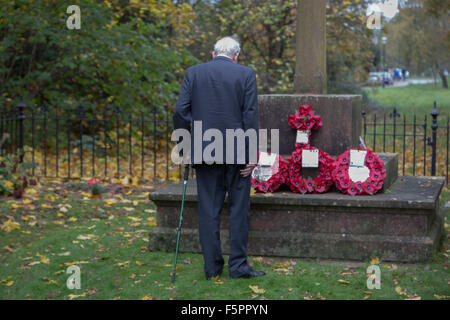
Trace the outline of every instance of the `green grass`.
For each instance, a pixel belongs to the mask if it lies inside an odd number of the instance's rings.
[[[450,89],[443,89],[441,83],[435,84],[410,85],[403,87],[397,87],[381,89],[382,88],[375,88],[367,89],[367,92],[370,99],[374,100],[381,110],[384,108],[390,109],[396,106],[400,111],[408,116],[415,114],[419,116],[432,112],[434,100],[437,104],[438,112],[445,117],[450,115]]]
[[[426,264],[404,264],[380,262],[382,286],[380,290],[366,288],[366,271],[369,261],[361,263],[295,259],[278,259],[262,257],[251,257],[250,261],[256,269],[269,272],[266,276],[255,279],[230,279],[226,268],[219,281],[205,280],[203,272],[203,260],[201,255],[180,253],[176,284],[171,284],[170,276],[174,252],[149,252],[147,248],[148,234],[155,227],[149,224],[155,216],[152,204],[146,200],[147,192],[134,192],[130,194],[105,194],[104,199],[115,197],[119,203],[109,205],[103,200],[85,200],[77,191],[68,191],[66,198],[56,195],[56,189],[43,192],[29,204],[21,204],[18,209],[15,201],[0,201],[0,225],[10,217],[20,224],[20,229],[7,232],[0,230],[0,299],[137,299],[148,298],[163,299],[363,299],[404,299],[409,296],[396,293],[397,285],[410,296],[416,295],[424,299],[435,299],[439,296],[450,296],[449,282],[450,276],[448,268],[449,229],[447,224],[445,245],[435,256],[434,261]],[[81,290],[68,290],[65,282],[69,276],[66,272],[67,265],[75,262],[81,269]],[[61,216],[57,216],[58,206],[68,206],[72,206]],[[257,294],[248,286],[257,286],[266,292]],[[443,202],[450,198],[447,190],[442,197]],[[54,208],[42,208],[44,202]]]

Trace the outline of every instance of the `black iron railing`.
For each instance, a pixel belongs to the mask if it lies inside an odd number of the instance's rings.
[[[76,178],[94,176],[116,177],[126,175],[137,176],[156,181],[174,180],[176,170],[176,178],[181,179],[180,167],[173,164],[170,158],[172,125],[172,113],[168,107],[154,107],[145,112],[133,113],[125,113],[119,108],[106,110],[99,115],[91,112],[80,105],[74,110],[61,110],[44,106],[37,109],[31,109],[21,102],[16,107],[0,109],[0,142],[5,138],[0,154],[2,155],[14,153],[18,150],[24,150],[24,156],[26,160],[36,163],[37,167],[33,170],[33,174],[53,178]]]
[[[153,107],[144,112],[134,113],[125,113],[119,108],[105,110],[101,115],[93,113],[81,105],[73,110],[61,110],[44,106],[38,109],[32,109],[21,102],[14,107],[0,109],[0,142],[6,137],[0,152],[1,156],[23,149],[25,159],[38,164],[33,174],[47,177],[64,178],[76,178],[94,176],[111,177],[125,175],[138,176],[146,180],[158,181],[181,180],[181,168],[173,164],[170,158],[170,153],[173,145],[171,141],[172,123],[172,111],[167,107]],[[375,152],[391,152],[399,154],[399,175],[420,175],[445,176],[448,184],[449,176],[449,117],[440,116],[436,104],[430,114],[432,119],[426,115],[415,115],[409,116],[399,113],[397,109],[387,112],[362,112],[362,134],[367,146]]]
[[[375,152],[390,152],[399,154],[399,174],[406,175],[418,175],[445,176],[448,185],[449,177],[448,171],[449,167],[449,117],[439,117],[436,101],[431,112],[431,122],[428,115],[419,116],[415,115],[408,116],[404,114],[403,115],[395,108],[390,112],[379,113],[375,112],[368,114],[364,111],[362,112],[363,122],[363,137],[368,147]]]

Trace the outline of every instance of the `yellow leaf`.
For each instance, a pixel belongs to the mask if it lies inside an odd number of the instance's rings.
[[[82,264],[86,264],[90,262],[87,261],[76,261],[72,262],[65,262],[64,265],[67,266]]]
[[[76,222],[78,219],[74,217],[72,217],[67,220],[70,222]]]
[[[14,283],[14,281],[10,281],[6,283],[6,287],[7,285],[8,287],[13,285]]]
[[[8,188],[13,188],[14,184],[14,183],[8,180],[3,184]]]
[[[86,295],[86,293],[82,293],[84,294],[77,295],[73,294],[69,294],[68,297],[71,301],[72,300],[80,297],[85,297]]]
[[[406,295],[406,294],[403,290],[402,292],[402,288],[400,286],[396,286],[395,289],[396,293],[400,295]]]
[[[8,220],[4,222],[0,228],[6,232],[11,232],[11,231],[16,229],[19,230],[21,229],[19,223],[15,222],[11,219],[8,219]]]
[[[13,209],[17,209],[22,207],[18,204],[16,203],[15,203],[14,203],[11,205]]]
[[[116,264],[120,267],[124,267],[128,266],[128,265],[130,261],[126,261],[124,262],[120,262]]]
[[[142,220],[142,219],[137,217],[133,217],[129,216],[128,219],[133,220],[131,221],[138,222]]]
[[[106,204],[110,206],[111,205],[115,204],[119,201],[116,199],[112,198],[110,199],[106,199],[104,200]]]
[[[122,184],[126,186],[128,186],[130,183],[130,179],[128,177],[124,177],[121,181],[121,185]]]
[[[421,297],[416,295],[409,297],[404,300],[421,300]]]
[[[50,259],[45,256],[41,256],[41,262],[47,264],[51,263],[50,262]]]
[[[80,240],[89,240],[94,238],[96,236],[92,234],[87,234],[89,235],[81,235],[77,236],[77,239]]]
[[[254,293],[259,294],[263,294],[267,291],[264,289],[260,288],[257,286],[255,286],[249,285],[249,287]]]

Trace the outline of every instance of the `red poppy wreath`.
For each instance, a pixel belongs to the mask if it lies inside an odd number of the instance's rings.
[[[310,105],[302,105],[294,115],[288,115],[288,122],[291,128],[295,129],[299,132],[307,135],[300,144],[298,134],[296,144],[296,149],[309,146],[310,142],[311,130],[315,130],[323,125],[322,118],[318,115],[314,114]]]
[[[386,176],[386,171],[384,167],[384,163],[378,156],[368,149],[353,149],[351,150],[367,152],[362,162],[364,166],[360,168],[356,168],[356,170],[362,169],[363,173],[356,172],[352,174],[350,171],[355,168],[350,163],[350,150],[347,150],[336,159],[336,166],[333,172],[333,179],[336,186],[342,193],[352,195],[373,195],[379,191],[382,188],[384,179]]]
[[[257,193],[274,192],[282,185],[286,182],[288,177],[287,170],[287,162],[279,155],[277,155],[277,160],[274,165],[268,168],[264,168],[258,165],[252,172],[251,184],[255,189]]]
[[[296,193],[325,193],[333,184],[333,180],[332,173],[335,167],[335,161],[329,154],[319,149],[318,160],[318,166],[320,173],[315,179],[303,178],[301,174],[302,164],[302,156],[303,150],[313,150],[318,149],[307,146],[302,149],[296,149],[288,159],[288,179],[287,183],[292,191]]]

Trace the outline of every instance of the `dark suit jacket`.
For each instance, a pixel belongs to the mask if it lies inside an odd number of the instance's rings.
[[[257,88],[255,71],[250,67],[234,64],[230,58],[219,56],[211,61],[188,68],[183,79],[178,100],[173,118],[175,129],[183,128],[191,131],[191,121],[202,121],[202,135],[207,129],[214,128],[222,131],[224,144],[226,139],[225,129],[253,129],[258,130],[258,119]],[[191,164],[197,164],[202,163],[194,155],[194,150],[191,151]],[[202,147],[202,155],[204,148],[212,142],[203,142]],[[224,147],[224,158],[223,163],[229,163],[226,159],[226,151]],[[194,146],[194,133],[192,130],[191,142]],[[248,159],[248,144],[246,149],[246,162]],[[236,163],[236,153],[233,161]]]

